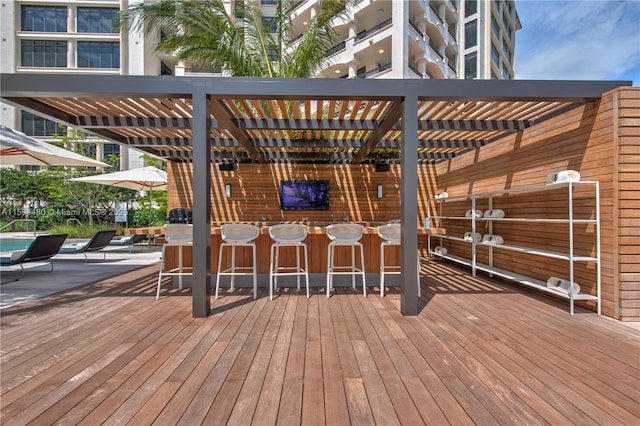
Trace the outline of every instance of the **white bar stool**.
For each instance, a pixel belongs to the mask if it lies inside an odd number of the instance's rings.
[[[178,276],[179,284],[179,289],[182,290],[182,275],[192,275],[193,270],[192,267],[183,267],[183,247],[192,245],[193,233],[193,225],[189,224],[165,224],[164,228],[166,244],[163,244],[161,258],[157,290],[156,300],[159,300],[161,282],[162,276]],[[167,270],[164,269],[165,265],[165,252],[166,248],[171,246],[178,247],[178,267]],[[190,272],[185,272],[186,269]]]
[[[260,235],[260,228],[254,225],[238,223],[236,224],[225,224],[221,226],[221,234],[223,241],[220,245],[219,253],[218,270],[216,282],[215,299],[217,299],[218,295],[220,280],[220,276],[231,276],[231,289],[235,289],[234,282],[236,275],[253,275],[253,298],[257,299],[257,261],[255,240]],[[236,260],[235,251],[236,247],[244,247],[252,247],[253,262],[251,266],[236,266]],[[232,255],[230,268],[222,270],[222,262],[223,252],[225,247],[230,247]],[[248,271],[252,272],[237,272],[240,271]]]
[[[380,246],[380,296],[384,297],[385,286],[384,283],[384,278],[385,274],[401,274],[400,265],[385,265],[385,247],[390,246],[400,246],[401,242],[401,223],[388,223],[377,227],[378,234],[383,240]],[[421,297],[420,274],[420,259],[418,254],[417,257],[417,269],[418,297]],[[392,269],[392,271],[388,271],[388,269]]]
[[[363,231],[363,226],[358,224],[348,223],[343,223],[339,224],[334,224],[326,226],[325,230],[327,235],[331,241],[328,246],[327,283],[327,298],[330,298],[330,291],[333,286],[333,275],[352,275],[352,286],[356,289],[356,282],[355,278],[356,274],[360,274],[362,278],[363,290],[364,297],[366,297],[366,284],[364,260],[364,252],[362,243],[359,241],[362,237]],[[351,246],[351,266],[335,266],[335,248],[339,246]],[[356,267],[355,250],[356,246],[360,248],[361,266],[360,270]]]
[[[297,287],[300,291],[300,276],[304,276],[306,281],[307,298],[310,298],[309,286],[307,245],[302,241],[307,237],[308,229],[306,225],[300,224],[280,224],[269,227],[269,233],[274,242],[271,246],[270,261],[270,279],[269,283],[270,291],[270,300],[273,300],[273,290],[278,288],[277,284],[279,276],[297,276]],[[280,247],[295,247],[296,255],[296,267],[289,267],[279,266],[279,257]],[[301,267],[300,260],[300,250],[302,249],[304,253],[304,268]]]

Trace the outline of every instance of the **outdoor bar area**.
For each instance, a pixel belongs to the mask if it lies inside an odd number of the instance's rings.
[[[267,286],[272,242],[268,227],[286,223],[307,225],[308,270],[317,276],[311,286],[324,287],[328,253],[327,225],[346,223],[363,225],[364,270],[373,275],[380,271],[380,239],[376,227],[393,222],[401,224],[401,244],[389,248],[388,262],[400,265],[401,312],[417,316],[420,279],[415,273],[422,259],[459,264],[471,275],[483,274],[568,300],[572,314],[574,304],[616,319],[631,321],[640,319],[638,292],[640,243],[636,211],[640,197],[638,181],[640,90],[628,82],[387,80],[273,79],[99,76],[43,76],[2,74],[2,101],[118,143],[129,145],[167,160],[168,209],[185,208],[193,214],[193,241],[180,261],[193,267],[191,279],[193,317],[206,317],[211,313],[221,243],[220,226],[231,223],[254,224],[261,229],[256,244],[259,286]],[[324,183],[328,197],[321,206],[287,206],[284,184],[302,181]],[[166,247],[165,268],[177,266],[177,247]],[[252,264],[250,248],[240,248],[236,259],[241,265]],[[289,267],[295,260],[293,249],[284,247],[283,256]],[[335,259],[349,258],[350,248],[340,247]],[[131,233],[162,233],[162,229],[139,229]],[[567,284],[573,289],[562,293],[551,287]],[[429,276],[428,268],[420,268],[420,274]]]

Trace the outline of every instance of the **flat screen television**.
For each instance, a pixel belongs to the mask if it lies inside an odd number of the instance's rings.
[[[281,180],[280,185],[281,210],[329,210],[329,184],[328,180]]]

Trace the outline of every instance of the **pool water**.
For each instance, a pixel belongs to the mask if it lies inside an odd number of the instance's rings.
[[[0,252],[11,252],[20,250],[24,250],[29,247],[29,246],[34,239],[32,238],[8,238],[0,238]]]

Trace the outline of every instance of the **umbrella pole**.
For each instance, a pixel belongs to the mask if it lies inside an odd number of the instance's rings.
[[[152,208],[151,204],[152,200],[152,191],[153,187],[151,186],[149,190],[149,221],[148,226],[151,227],[152,225]]]

